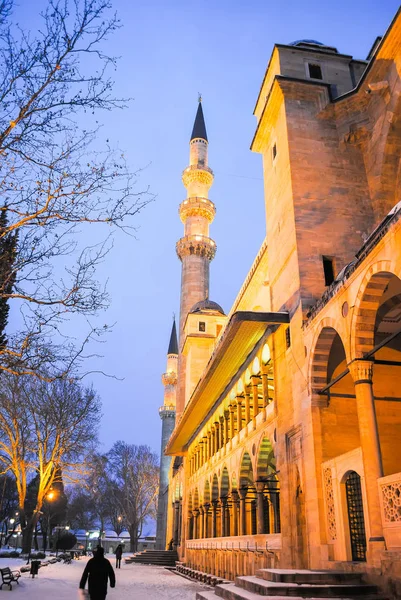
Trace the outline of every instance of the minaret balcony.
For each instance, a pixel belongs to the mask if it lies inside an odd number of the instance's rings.
[[[162,374],[162,384],[165,386],[172,385],[176,385],[177,383],[177,373],[176,373],[172,371],[171,372],[167,372]]]
[[[208,199],[203,197],[192,197],[186,199],[180,204],[179,209],[179,214],[182,222],[185,223],[188,217],[195,216],[200,216],[206,218],[209,223],[213,221],[216,213],[216,209],[214,203]]]
[[[194,255],[203,257],[212,260],[215,255],[217,247],[215,242],[210,238],[206,236],[196,234],[194,235],[189,235],[185,236],[178,241],[176,245],[176,252],[181,261],[184,257]]]
[[[159,414],[160,418],[171,417],[175,417],[176,407],[172,405],[164,405],[159,408]]]
[[[183,172],[182,176],[182,180],[185,187],[188,188],[189,185],[193,183],[199,183],[205,185],[209,188],[212,184],[214,179],[213,171],[208,167],[199,163],[197,164],[188,166]]]

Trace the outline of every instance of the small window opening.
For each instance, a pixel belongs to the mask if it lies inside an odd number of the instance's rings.
[[[291,328],[287,327],[285,332],[286,344],[286,349],[289,349],[291,345],[291,336],[290,329]]]
[[[273,146],[272,151],[272,157],[273,161],[274,161],[277,155],[277,147],[276,142]]]
[[[204,322],[199,322],[199,331],[201,332],[205,332],[206,328],[206,323]]]
[[[310,78],[322,80],[323,79],[321,66],[317,64],[314,64],[308,63],[309,73]]]
[[[324,274],[325,280],[325,284],[326,286],[330,286],[334,281],[335,277],[334,272],[334,259],[330,257],[324,256],[322,257],[323,263]]]

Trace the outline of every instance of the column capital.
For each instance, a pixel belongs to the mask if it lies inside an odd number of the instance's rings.
[[[230,413],[234,413],[236,406],[236,405],[235,401],[231,401],[233,402],[229,405],[229,411]]]
[[[257,493],[263,493],[263,492],[265,488],[265,482],[255,482],[255,485]]]
[[[349,364],[349,370],[354,381],[354,385],[365,383],[372,383],[373,375],[373,368],[374,362],[370,360],[364,360],[356,359]]]
[[[247,494],[248,488],[240,488],[238,491],[239,495],[241,499],[245,499]]]
[[[231,496],[234,503],[238,503],[239,499],[239,495],[237,490],[232,490],[231,492]]]

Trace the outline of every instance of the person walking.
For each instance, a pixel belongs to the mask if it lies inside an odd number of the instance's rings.
[[[93,556],[88,562],[84,570],[79,586],[80,589],[84,590],[88,579],[88,588],[90,600],[106,600],[108,580],[110,580],[110,587],[115,588],[115,575],[111,563],[104,556],[104,549],[99,546]]]
[[[121,543],[119,543],[116,548],[115,552],[116,558],[116,568],[121,568],[121,560],[123,552],[123,548]]]

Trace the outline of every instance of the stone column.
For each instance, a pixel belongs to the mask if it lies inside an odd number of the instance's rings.
[[[208,447],[207,445],[208,451],[208,459],[209,461],[212,455],[211,450],[211,433],[209,430],[207,434],[208,442]]]
[[[257,534],[261,534],[265,533],[264,528],[264,495],[263,493],[265,486],[264,482],[256,482],[257,502]]]
[[[250,422],[251,418],[250,407],[250,395],[249,386],[245,386],[245,421],[246,425]]]
[[[383,477],[383,469],[379,435],[375,407],[372,381],[373,373],[373,362],[366,360],[355,360],[348,366],[354,381],[357,407],[360,440],[362,452],[368,507],[368,516],[370,527],[370,544],[375,543],[383,544],[384,543],[377,478]]]
[[[204,524],[203,528],[204,532],[204,537],[207,538],[209,537],[208,519],[209,509],[209,504],[205,504],[204,507]]]
[[[242,427],[242,398],[241,396],[237,396],[236,400],[237,402],[237,420],[238,432],[241,431]]]
[[[219,418],[220,424],[220,447],[223,448],[226,442],[225,443],[224,426],[224,416],[220,416]]]
[[[224,431],[225,443],[227,444],[230,439],[229,430],[229,411],[227,410],[225,411],[224,412]]]
[[[198,539],[199,535],[198,522],[199,511],[200,510],[196,509],[192,511],[193,517],[193,539]]]
[[[233,404],[230,404],[229,406],[230,418],[230,439],[232,439],[235,435],[235,415],[234,413],[235,409]]]
[[[211,429],[212,433],[211,441],[212,451],[212,455],[213,457],[216,452],[216,442],[215,429],[214,424]]]
[[[204,538],[204,511],[203,506],[200,506],[199,511],[199,538]]]
[[[193,518],[192,513],[189,513],[187,523],[187,539],[189,540],[193,539]]]
[[[261,375],[262,379],[263,397],[263,404],[265,408],[269,403],[269,399],[268,380],[268,376],[267,367],[263,365],[262,369],[262,373]]]
[[[252,384],[253,406],[253,417],[255,418],[259,413],[258,389],[259,376],[252,376],[251,379]]]
[[[179,520],[178,531],[178,545],[181,545],[182,531],[182,500],[180,500],[179,503],[179,512],[178,516]]]
[[[219,451],[220,447],[220,425],[218,421],[217,420],[214,424],[215,428],[216,449],[216,452]]]
[[[217,531],[217,526],[216,528],[217,522],[217,501],[213,500],[215,501],[212,501],[212,526],[211,537],[216,537]]]
[[[238,517],[239,501],[238,492],[234,491],[231,493],[232,499],[232,504],[233,512],[232,510],[233,517],[232,532],[233,536],[238,536]]]
[[[179,542],[179,508],[180,502],[175,500],[174,505],[174,517],[173,542],[174,546],[177,547]]]
[[[239,490],[240,502],[240,535],[246,535],[246,504],[247,488],[242,488]]]
[[[226,532],[226,503],[225,499],[221,498],[220,501],[220,515],[221,525],[220,529],[221,533],[221,537],[225,537],[227,535]]]

